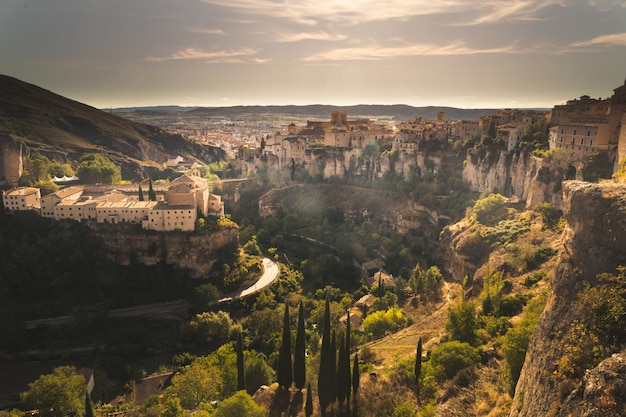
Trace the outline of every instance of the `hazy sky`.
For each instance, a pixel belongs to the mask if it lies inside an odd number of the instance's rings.
[[[458,107],[548,107],[585,94],[595,97],[608,97],[626,78],[626,1],[596,0],[193,0],[0,0],[0,72],[99,108],[146,105],[223,106],[242,104],[379,104],[444,105]]]

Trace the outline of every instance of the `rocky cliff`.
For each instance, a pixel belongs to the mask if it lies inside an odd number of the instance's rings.
[[[526,207],[530,208],[539,203],[548,202],[557,208],[562,208],[562,193],[560,193],[560,183],[567,176],[568,164],[555,158],[540,158],[527,151],[488,151],[477,149],[468,149],[467,158],[463,168],[463,179],[468,182],[473,190],[479,192],[487,191],[498,192],[507,196],[515,196],[526,203]]]
[[[138,230],[131,225],[95,225],[96,232],[110,248],[109,256],[114,261],[122,265],[127,265],[133,260],[146,265],[152,265],[162,262],[175,265],[180,268],[188,270],[190,277],[198,279],[206,279],[219,276],[222,271],[222,267],[225,262],[230,262],[237,253],[238,247],[238,228],[231,228],[207,229],[190,233],[186,232],[153,232]]]
[[[575,302],[586,285],[595,286],[598,282],[597,275],[603,272],[615,273],[618,266],[626,264],[626,185],[614,183],[597,184],[575,181],[568,181],[563,184],[564,215],[567,221],[562,246],[553,275],[552,289],[544,311],[534,331],[520,378],[517,385],[510,416],[514,417],[531,416],[605,416],[622,415],[625,398],[619,394],[624,392],[626,384],[624,377],[623,355],[612,359],[614,363],[611,373],[615,379],[610,397],[598,395],[599,379],[606,381],[608,362],[603,362],[596,369],[588,370],[580,385],[574,386],[571,380],[564,378],[557,365],[564,353],[565,336],[579,318]],[[601,404],[605,400],[618,404]]]

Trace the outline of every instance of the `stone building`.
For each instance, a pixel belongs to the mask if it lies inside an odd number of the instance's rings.
[[[39,210],[41,206],[40,188],[28,187],[19,187],[11,190],[2,192],[4,208],[9,211],[30,210]]]

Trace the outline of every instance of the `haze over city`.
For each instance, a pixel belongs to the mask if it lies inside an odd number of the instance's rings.
[[[158,105],[211,106],[286,104],[385,104],[434,105],[473,108],[513,107],[517,108],[550,107],[583,94],[607,98],[623,80],[626,63],[626,2],[606,0],[497,0],[399,1],[376,2],[369,0],[340,1],[202,0],[67,1],[1,0],[0,5],[0,72],[99,108]]]

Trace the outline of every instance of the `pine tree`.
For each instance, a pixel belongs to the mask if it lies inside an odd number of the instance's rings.
[[[293,377],[291,351],[291,336],[289,318],[289,307],[287,303],[285,303],[285,309],[283,327],[281,349],[280,347],[278,366],[278,384],[285,389],[289,389],[293,381]]]
[[[313,412],[312,393],[310,381],[307,386],[307,397],[305,407],[305,416],[307,417],[311,417],[311,416]]]
[[[420,390],[419,381],[421,372],[422,358],[422,338],[420,337],[418,341],[415,362],[415,376],[416,394],[418,405],[420,402]]]
[[[300,390],[304,388],[306,381],[306,365],[305,360],[306,352],[304,316],[304,308],[301,300],[299,308],[298,324],[295,343],[294,360],[294,370],[293,370],[295,386]]]
[[[237,389],[238,391],[242,390],[246,390],[245,377],[244,363],[243,348],[243,341],[242,334],[243,333],[239,332],[237,340],[236,348],[237,366]]]
[[[157,201],[155,192],[153,188],[153,184],[151,178],[149,180],[149,186],[148,195],[149,201]]]
[[[331,382],[334,377],[331,371],[330,364],[331,357],[330,322],[330,308],[329,299],[326,299],[325,310],[323,322],[322,337],[320,357],[320,364],[318,380],[318,395],[320,404],[320,408],[322,416],[326,416],[326,409],[331,401]]]
[[[144,201],[144,196],[142,188],[140,183],[139,185],[138,194],[138,201]]]

